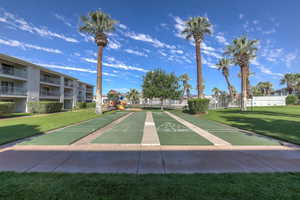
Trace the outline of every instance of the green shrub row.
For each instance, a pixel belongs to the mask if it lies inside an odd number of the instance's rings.
[[[190,99],[188,100],[188,104],[189,112],[193,114],[204,113],[205,113],[208,111],[209,105],[209,101],[211,100],[207,99],[204,99],[206,98],[200,99],[201,98],[197,99]]]
[[[94,108],[96,107],[96,103],[94,102],[88,102],[90,103],[82,102],[78,102],[76,106],[77,109]]]
[[[54,102],[48,101],[50,102],[43,101],[39,101],[41,102],[28,102],[28,111],[32,113],[51,113],[58,112],[62,111],[63,105],[63,103],[59,102]]]
[[[289,105],[294,105],[299,103],[299,100],[297,96],[293,95],[288,95],[286,98],[286,104]]]
[[[14,111],[15,107],[15,103],[13,102],[0,102],[0,115],[4,114],[11,113]]]

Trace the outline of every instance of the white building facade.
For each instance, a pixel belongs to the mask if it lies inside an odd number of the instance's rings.
[[[53,71],[17,58],[11,57],[0,53],[0,101],[4,101],[15,102],[16,106],[15,112],[27,112],[27,102],[38,101],[58,101],[64,103],[64,109],[70,109],[76,106],[77,102],[92,102],[93,98],[93,85],[82,82],[75,78],[58,72]]]

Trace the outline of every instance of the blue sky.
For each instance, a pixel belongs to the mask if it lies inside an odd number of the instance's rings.
[[[146,1],[138,0],[113,0],[109,1],[95,0],[86,1],[56,0],[48,1],[28,0],[24,1],[10,0],[2,0],[0,7],[0,52],[26,60],[70,75],[95,85],[96,79],[96,58],[97,48],[92,38],[78,32],[79,16],[87,14],[90,10],[101,9],[120,22],[115,32],[109,35],[110,42],[104,53],[104,76],[103,85],[105,94],[109,89],[114,89],[124,92],[131,88],[140,88],[143,76],[147,71],[157,68],[162,68],[169,72],[173,72],[179,75],[187,72],[192,79],[191,84],[195,89],[196,77],[195,50],[192,42],[184,40],[179,33],[182,29],[184,21],[193,16],[207,16],[213,25],[213,34],[205,38],[202,51],[203,55],[203,71],[206,94],[210,94],[213,87],[226,90],[225,82],[220,72],[215,69],[215,65],[223,53],[224,47],[236,37],[246,35],[251,39],[258,39],[260,43],[257,59],[252,62],[251,69],[255,74],[251,78],[251,84],[255,84],[260,81],[271,81],[276,88],[280,88],[279,81],[283,74],[289,72],[300,72],[299,50],[300,46],[300,29],[296,22],[300,17],[298,10],[300,6],[300,1],[295,0],[279,1],[255,0],[250,1],[220,0],[201,1],[197,0],[176,1],[168,0],[161,1],[157,0]],[[237,75],[240,67],[232,66],[230,70],[230,77],[235,87],[239,89],[240,81]]]

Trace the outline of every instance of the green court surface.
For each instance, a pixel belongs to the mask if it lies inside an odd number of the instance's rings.
[[[193,131],[177,121],[166,114],[161,112],[154,112],[156,113],[152,113],[161,145],[213,145],[213,144]]]
[[[113,112],[115,113],[110,113],[104,114],[100,117],[95,119],[90,120],[86,122],[81,123],[81,124],[68,127],[52,132],[54,133],[47,134],[32,138],[20,144],[23,145],[69,145],[93,132],[105,126],[124,115],[128,113],[124,112]]]
[[[100,136],[94,140],[93,139],[92,143],[105,144],[140,144],[142,140],[143,134],[144,124],[146,116],[146,112],[136,112],[117,125],[111,129],[105,132]]]
[[[204,119],[180,112],[176,111],[172,112],[172,113],[197,126],[224,140],[232,144],[233,145],[280,145],[278,141],[267,138],[263,136],[243,132],[229,126],[216,122]]]

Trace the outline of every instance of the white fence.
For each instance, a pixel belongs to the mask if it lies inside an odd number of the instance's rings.
[[[251,99],[248,100],[247,106],[285,106],[286,104],[286,96],[256,96]]]

